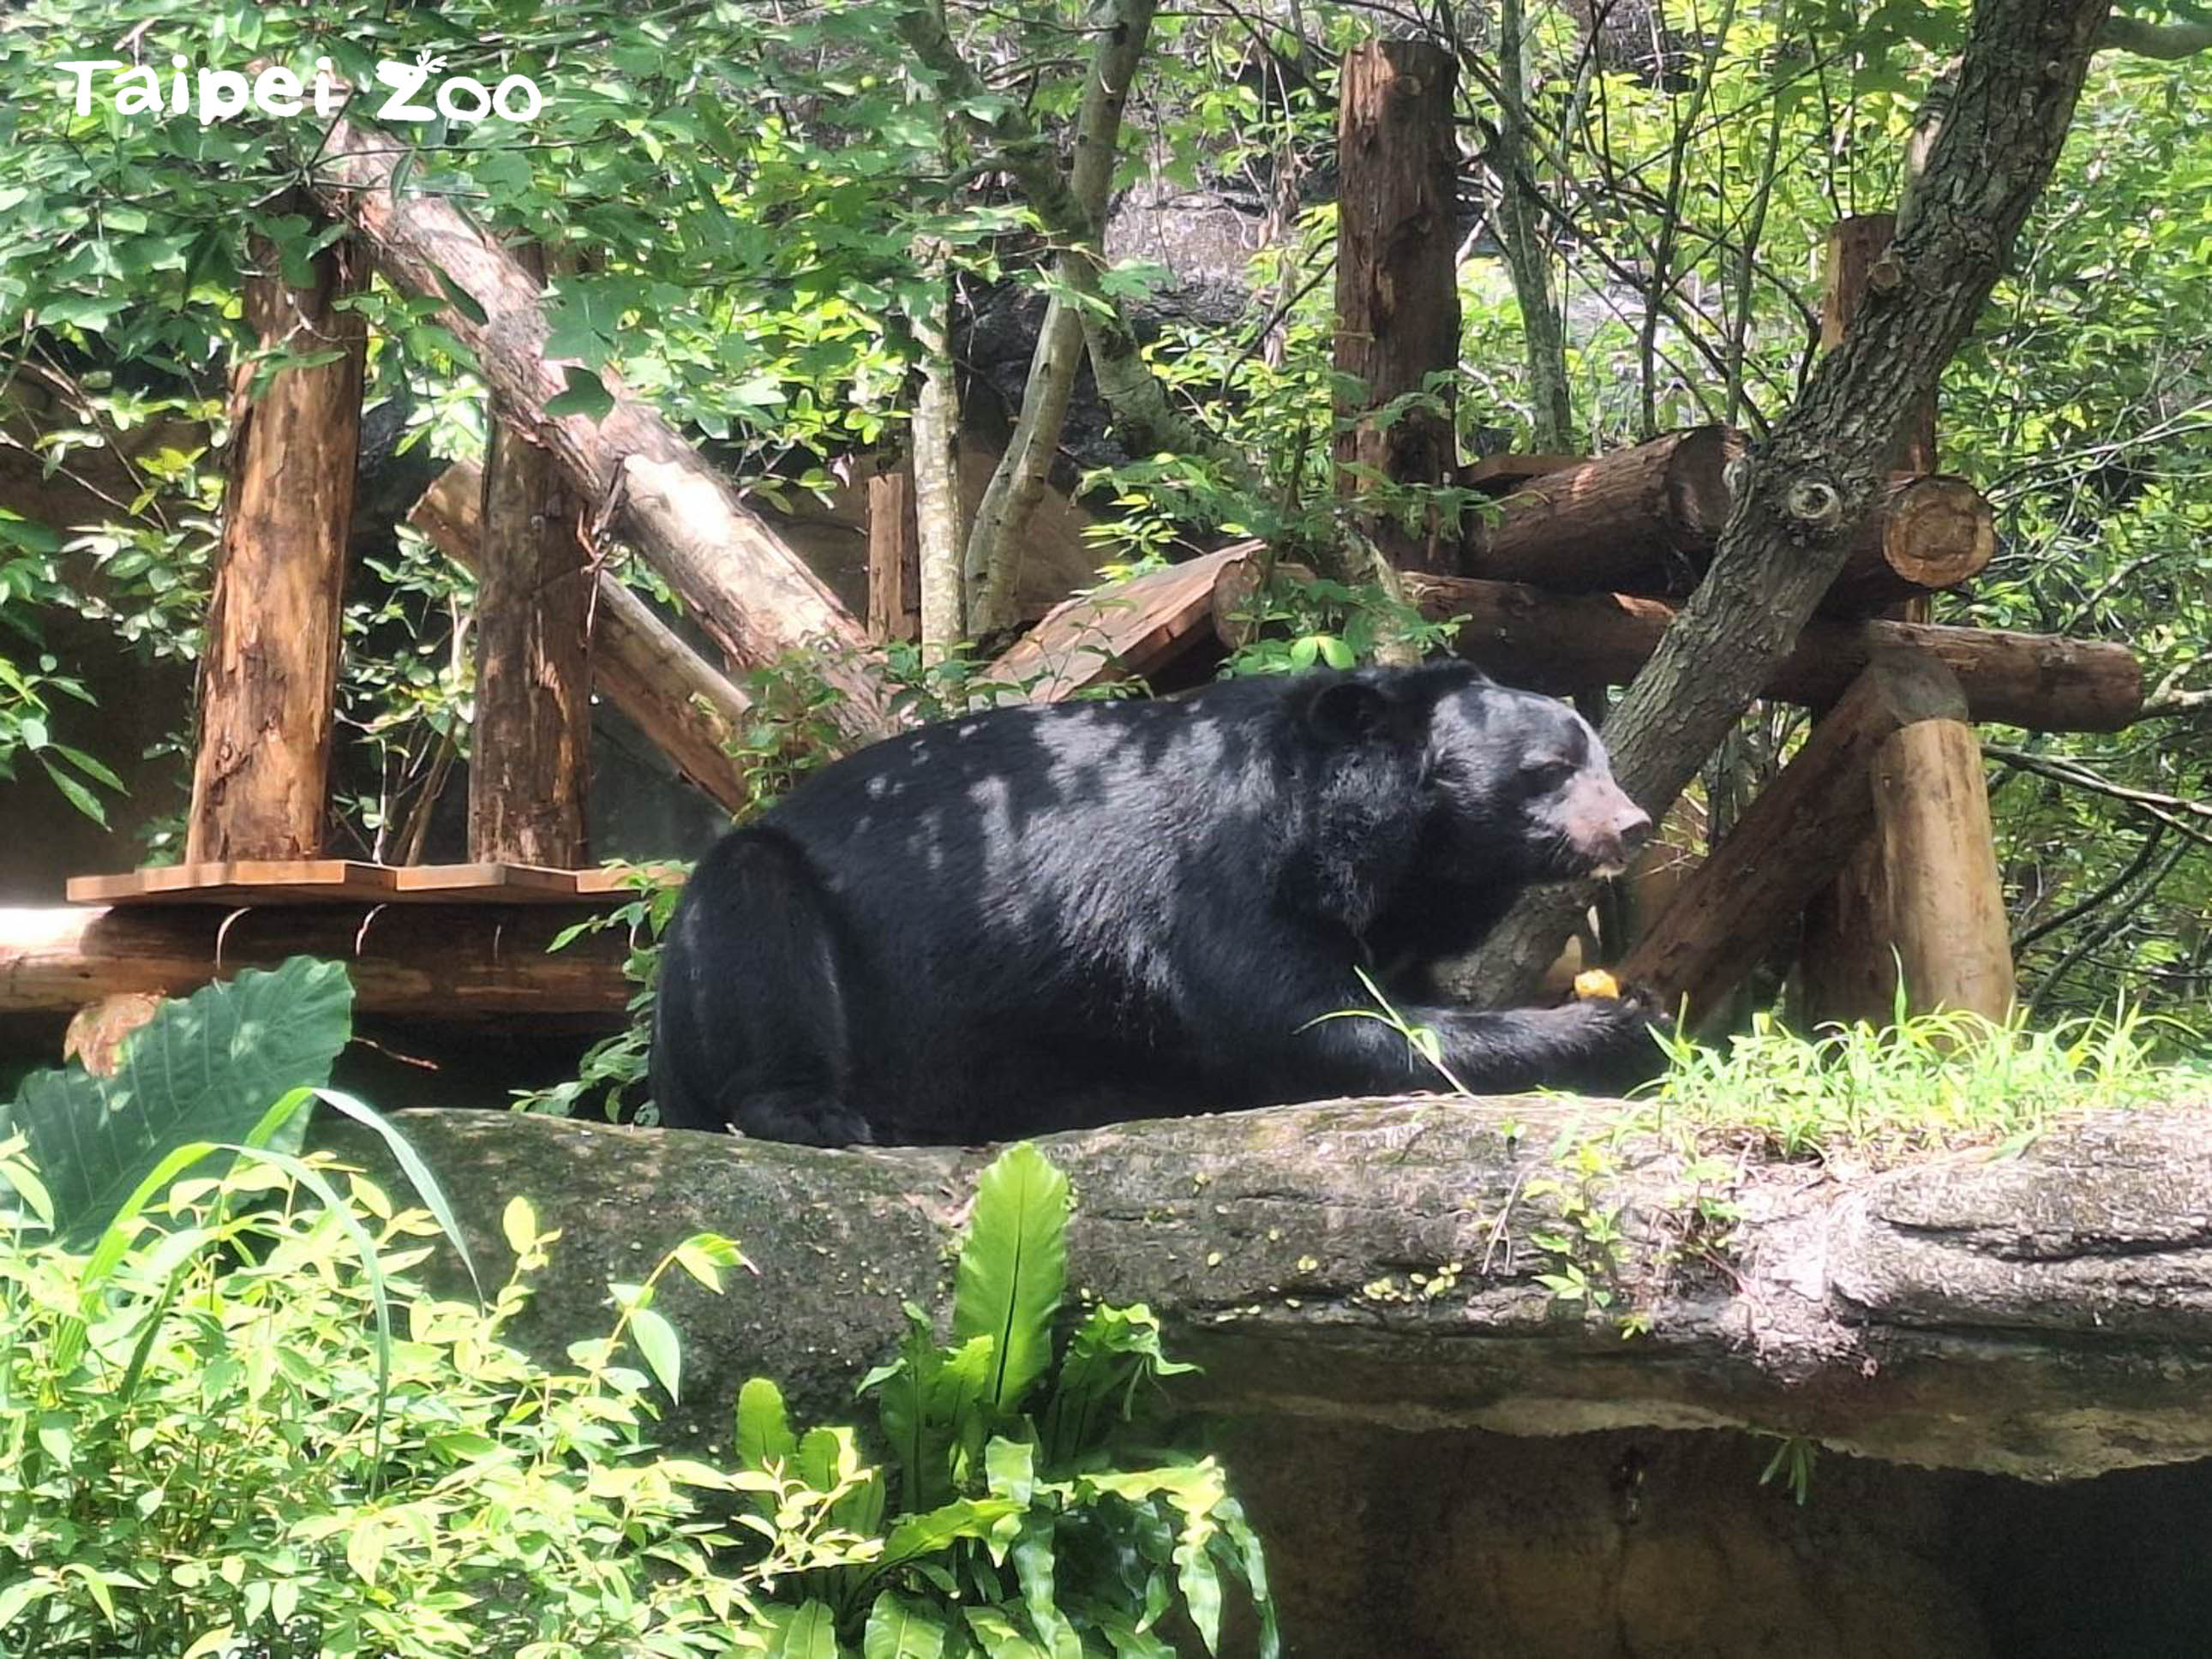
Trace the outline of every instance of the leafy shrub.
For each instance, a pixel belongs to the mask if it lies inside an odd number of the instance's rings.
[[[1174,1370],[1145,1309],[1092,1308],[1057,1351],[1054,1323],[1065,1294],[1066,1181],[1030,1147],[1017,1147],[986,1172],[960,1258],[951,1348],[938,1348],[921,1311],[900,1358],[872,1378],[894,1462],[870,1465],[848,1427],[792,1432],[775,1386],[757,1379],[741,1392],[734,1471],[657,1449],[654,1391],[682,1386],[680,1339],[653,1302],[671,1270],[717,1289],[738,1249],[712,1234],[684,1240],[639,1285],[613,1285],[614,1326],[548,1367],[506,1340],[556,1238],[518,1198],[503,1218],[516,1268],[487,1302],[434,1297],[410,1277],[441,1232],[468,1258],[435,1181],[393,1130],[360,1103],[289,1080],[325,1070],[349,997],[341,970],[299,962],[174,1006],[136,1036],[115,1080],[47,1073],[26,1082],[0,1139],[0,1650],[75,1659],[664,1656],[1159,1656],[1171,1606],[1212,1645],[1224,1574],[1251,1585],[1270,1653],[1275,1642],[1259,1548],[1212,1459],[1120,1468],[1113,1455],[1140,1385]],[[295,1149],[307,1110],[320,1099],[381,1132],[425,1206],[403,1209],[360,1172]],[[66,1113],[91,1114],[101,1132],[69,1138]]]

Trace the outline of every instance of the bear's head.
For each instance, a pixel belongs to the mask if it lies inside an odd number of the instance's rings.
[[[1651,819],[1615,782],[1599,736],[1571,707],[1557,699],[1497,685],[1463,662],[1441,661],[1414,669],[1370,669],[1316,679],[1309,717],[1337,743],[1374,752],[1377,745],[1406,757],[1418,769],[1425,847],[1467,877],[1504,884],[1620,875],[1651,837]]]

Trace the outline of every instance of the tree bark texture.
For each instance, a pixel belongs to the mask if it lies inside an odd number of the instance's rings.
[[[1339,494],[1355,497],[1376,483],[1416,485],[1444,483],[1456,472],[1455,436],[1449,414],[1412,407],[1385,421],[1376,415],[1397,399],[1423,392],[1430,377],[1451,371],[1457,364],[1460,316],[1455,271],[1456,149],[1452,122],[1455,63],[1447,49],[1426,40],[1394,40],[1366,41],[1346,55],[1340,80],[1338,150],[1340,173],[1334,369],[1363,388],[1358,406],[1340,409],[1335,454]],[[1438,525],[1432,511],[1425,535],[1409,534],[1391,515],[1376,517],[1367,532],[1395,563],[1405,568],[1448,573],[1456,563],[1456,537]]]
[[[1873,290],[1840,346],[1820,361],[1801,397],[1752,453],[1711,569],[1606,725],[1616,775],[1656,820],[1775,672],[1846,558],[1851,539],[1880,491],[1897,434],[1970,331],[2059,154],[2108,0],[1978,0],[1951,108],[1891,249],[1896,279]],[[1576,887],[1529,896],[1486,941],[1474,981],[1486,1000],[1511,1001],[1544,969],[1590,896]]]
[[[2142,712],[2141,665],[2124,646],[2070,638],[1932,624],[1816,620],[1796,633],[1794,645],[1767,667],[1755,690],[1761,696],[1819,708],[1835,702],[1877,649],[1894,647],[1926,651],[1959,676],[1972,720],[2051,731],[2118,731]],[[1563,594],[1516,584],[1408,574],[1408,596],[1431,618],[1465,618],[1456,640],[1460,653],[1507,683],[1562,695],[1593,684],[1628,682],[1656,655],[1680,612],[1662,599],[1625,594]]]
[[[568,868],[588,863],[586,813],[591,768],[590,650],[594,580],[582,527],[586,508],[549,453],[527,434],[524,422],[495,400],[483,476],[474,640],[476,684],[469,771],[468,839],[471,860]],[[543,252],[528,243],[514,250],[526,270],[543,279]]]
[[[356,479],[366,343],[365,319],[341,304],[366,285],[366,264],[359,246],[343,240],[313,255],[309,286],[294,289],[283,278],[274,246],[256,237],[244,295],[245,319],[257,345],[233,370],[223,523],[198,682],[198,732],[185,854],[189,861],[313,856],[322,849],[340,643],[343,584]],[[264,369],[274,355],[328,359],[309,366]]]
[[[593,688],[606,696],[692,783],[732,813],[747,809],[754,800],[731,750],[740,739],[750,702],[742,691],[690,646],[617,577],[603,570],[596,579],[592,603],[591,677]],[[439,477],[410,512],[409,520],[446,555],[467,569],[477,570],[482,489],[477,468],[458,462]]]
[[[1671,1145],[1626,1137],[1589,1201],[1619,1207],[1625,1240],[1612,1279],[1650,1329],[1630,1340],[1540,1283],[1560,1261],[1539,1239],[1567,1232],[1552,1148],[1561,1135],[1603,1136],[1617,1106],[1526,1098],[1343,1103],[1111,1127],[1042,1142],[1079,1194],[1069,1244],[1072,1284],[1113,1303],[1145,1302],[1166,1323],[1170,1352],[1203,1365],[1176,1399],[1225,1413],[1550,1436],[1607,1428],[1749,1428],[1905,1462],[2056,1480],[2212,1455],[2212,1294],[2201,1266],[2212,1234],[2212,1102],[2059,1124],[2012,1157],[1951,1153],[1885,1171],[1744,1158],[1737,1173],[1701,1184]],[[624,1130],[540,1116],[415,1111],[398,1121],[455,1201],[480,1270],[495,1282],[508,1264],[498,1218],[518,1194],[562,1233],[563,1272],[542,1277],[515,1336],[550,1353],[606,1323],[603,1267],[653,1259],[701,1228],[738,1237],[757,1269],[717,1297],[672,1274],[659,1304],[684,1335],[686,1388],[667,1423],[678,1440],[726,1443],[731,1398],[747,1376],[775,1376],[810,1419],[850,1420],[854,1382],[904,1335],[903,1301],[944,1305],[946,1243],[988,1152],[944,1148],[829,1152],[685,1132]],[[1741,1217],[1724,1245],[1687,1232],[1700,1191]],[[367,1159],[381,1143],[335,1124],[316,1137]]]
[[[862,742],[890,732],[896,723],[864,631],[827,587],[665,421],[606,370],[594,375],[614,401],[604,416],[545,412],[581,370],[550,359],[538,286],[518,262],[444,198],[394,190],[396,158],[404,150],[387,137],[342,119],[334,123],[315,166],[313,189],[331,211],[349,219],[369,244],[380,270],[402,289],[446,302],[440,319],[477,356],[478,368],[503,408],[557,459],[580,495],[659,570],[720,647],[735,662],[760,667],[798,651],[839,695],[829,711],[848,738]]]

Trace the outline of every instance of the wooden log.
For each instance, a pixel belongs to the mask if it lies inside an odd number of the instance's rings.
[[[362,315],[341,304],[366,284],[362,251],[349,239],[313,257],[309,285],[296,289],[283,280],[274,246],[257,236],[249,242],[257,270],[246,279],[243,307],[257,349],[234,368],[223,521],[198,684],[198,734],[186,836],[188,860],[312,857],[322,849],[339,651],[343,582],[355,486],[367,330]],[[277,368],[255,395],[269,354],[325,357],[311,367]]]
[[[1894,943],[1909,1008],[1916,1013],[1940,1008],[1970,1012],[2000,1020],[2010,1011],[2014,988],[2014,965],[1980,746],[1975,734],[1961,718],[1929,720],[1899,729],[1882,744],[1874,766],[1872,793],[1887,903],[1887,935]]]
[[[1042,1141],[1080,1196],[1068,1235],[1070,1276],[1104,1301],[1151,1307],[1176,1357],[1204,1364],[1177,1395],[1180,1406],[1288,1423],[1301,1442],[1335,1424],[1556,1437],[1599,1430],[1751,1428],[1901,1462],[2046,1480],[2212,1456],[2212,1286],[2203,1269],[2212,1212],[2212,1112],[2180,1081],[2166,1105],[2067,1117],[2009,1156],[1929,1154],[1895,1168],[1784,1162],[1753,1150],[1699,1176],[1691,1134],[1607,1136],[1619,1109],[1545,1097],[1346,1102],[1102,1127]],[[662,1426],[677,1444],[727,1443],[732,1401],[745,1378],[775,1373],[808,1419],[849,1410],[854,1384],[907,1331],[902,1302],[942,1297],[944,1243],[990,1150],[896,1147],[834,1155],[696,1132],[633,1130],[532,1114],[410,1110],[398,1124],[453,1198],[477,1265],[494,1283],[507,1268],[501,1206],[527,1195],[574,1262],[647,1261],[697,1229],[738,1235],[758,1272],[744,1297],[714,1295],[670,1274],[659,1304],[684,1330],[686,1387]],[[1587,1255],[1645,1323],[1635,1340],[1547,1286],[1585,1187],[1559,1178],[1559,1146],[1602,1142],[1612,1244]],[[553,1358],[605,1318],[601,1279],[580,1272],[542,1276],[511,1338]],[[1413,1640],[1304,1650],[1350,1656],[1503,1652],[1483,1644]],[[319,1119],[315,1139],[387,1170],[390,1156],[367,1130]],[[1701,1199],[1723,1200],[1739,1219],[1683,1247]],[[1753,1640],[1722,1650],[1687,1641],[1667,1651],[1783,1652]],[[1436,1513],[1465,1504],[1465,1492],[1435,1492]]]
[[[685,642],[616,576],[602,571],[594,584],[591,670],[594,688],[611,700],[690,781],[732,813],[752,804],[742,769],[729,753],[740,737],[750,703],[741,690]],[[477,569],[481,494],[477,468],[457,462],[434,482],[410,511],[409,521],[463,568]]]
[[[803,650],[818,675],[838,693],[825,711],[849,738],[866,742],[898,725],[864,631],[823,582],[655,411],[612,374],[552,361],[538,288],[520,264],[445,198],[396,188],[395,169],[408,147],[341,118],[329,127],[315,170],[315,190],[328,206],[356,226],[387,277],[407,292],[447,301],[440,319],[475,355],[479,370],[507,412],[555,456],[580,494],[664,575],[709,635],[733,661],[757,667]],[[611,404],[603,413],[548,414],[546,405],[574,387],[603,390]]]
[[[1966,714],[1966,700],[1955,677],[1931,656],[1898,650],[1876,655],[1787,764],[1686,880],[1620,963],[1617,975],[1626,984],[1650,988],[1671,1009],[1686,1004],[1692,1027],[1722,1007],[1727,993],[1794,924],[1809,898],[1836,875],[1875,823],[1875,797],[1869,781],[1879,754],[1905,731],[1929,725],[1955,725]]]
[[[619,1020],[635,988],[621,971],[628,945],[620,930],[582,938],[555,953],[547,947],[580,913],[572,906],[337,905],[228,908],[208,906],[0,908],[0,1014],[64,1014],[114,995],[179,996],[244,967],[269,967],[301,953],[346,963],[360,1012],[443,1020],[494,1014],[586,1015]]]
[[[2115,731],[2128,726],[2142,709],[2141,665],[2125,646],[2056,636],[1929,624],[1814,620],[1767,679],[1759,695],[1821,708],[1836,701],[1877,649],[1901,647],[1928,651],[1959,676],[1972,720],[2046,731]],[[1407,574],[1405,589],[1425,615],[1439,619],[1463,617],[1456,647],[1462,654],[1506,683],[1563,693],[1595,683],[1624,683],[1638,672],[1674,618],[1675,608],[1662,599],[1621,594],[1560,595],[1523,585]]]
[[[1522,581],[1565,592],[1618,591],[1680,597],[1693,588],[1709,565],[1733,501],[1729,468],[1746,453],[1742,434],[1711,425],[1669,434],[1653,441],[1528,477],[1500,502],[1494,517],[1468,530],[1466,572],[1489,580]],[[1994,520],[1987,501],[1964,478],[1937,475],[1893,478],[1855,541],[1841,572],[1820,605],[1823,615],[1863,616],[1903,599],[1961,584],[1985,567],[1995,550]]]
[[[1364,42],[1344,57],[1340,88],[1335,370],[1364,389],[1361,404],[1339,410],[1348,420],[1334,444],[1339,493],[1354,496],[1368,485],[1365,475],[1405,484],[1440,484],[1455,474],[1455,437],[1449,416],[1416,408],[1383,423],[1371,415],[1456,365],[1460,319],[1455,270],[1457,149],[1453,128],[1454,58],[1445,48],[1422,40],[1390,40]],[[1457,564],[1456,527],[1431,524],[1425,535],[1410,535],[1394,520],[1379,515],[1369,530],[1393,563],[1443,572]]]
[[[594,575],[582,532],[583,505],[551,457],[495,398],[483,482],[473,646],[476,678],[469,769],[468,856],[483,862],[574,867],[588,862],[586,813],[590,764],[590,643]],[[542,250],[527,243],[514,251],[533,277],[544,276]]]
[[[913,642],[922,638],[920,596],[920,543],[914,480],[908,471],[888,469],[872,475],[868,483],[868,631],[877,641]]]
[[[1896,970],[1887,874],[1878,843],[1869,830],[1832,882],[1816,893],[1806,907],[1795,982],[1796,1012],[1805,1024],[1887,1024],[1894,1012]],[[1879,270],[1887,286],[1899,274],[1890,254],[1894,215],[1870,214],[1841,219],[1831,227],[1826,243],[1821,328],[1822,350],[1837,349]],[[1859,613],[1917,623],[1930,620],[1928,595],[1868,580],[1868,569],[1846,568],[1823,605],[1839,598]],[[1898,432],[1895,456],[1905,465],[1930,469],[1936,464],[1935,397],[1932,386],[1926,398],[1909,410]],[[1950,529],[1936,541],[1956,545],[1965,563],[1978,550],[1983,563],[1994,550],[1994,525],[1984,504],[1976,525],[1953,513],[1937,520]]]

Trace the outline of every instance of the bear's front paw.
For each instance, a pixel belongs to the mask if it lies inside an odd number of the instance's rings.
[[[1623,1092],[1654,1080],[1666,1071],[1669,1059],[1662,1042],[1674,1034],[1674,1024],[1648,994],[1632,989],[1617,996],[1586,998],[1569,1006],[1587,1045],[1579,1070],[1584,1088],[1608,1092]]]

